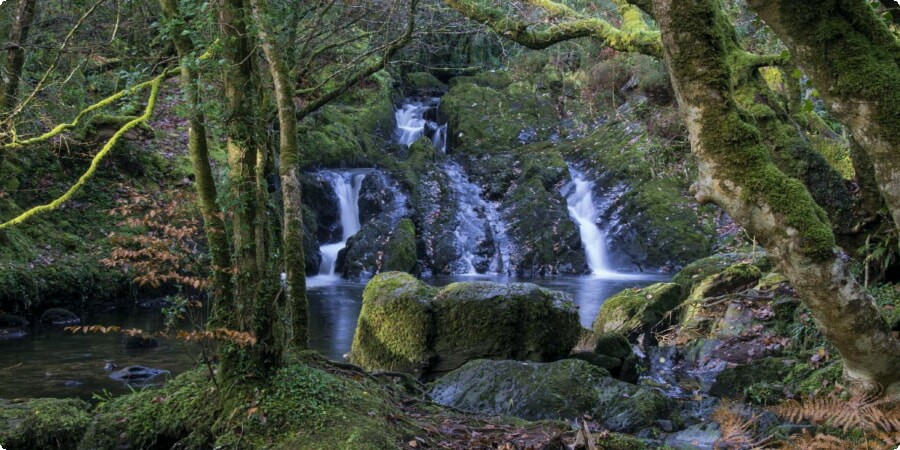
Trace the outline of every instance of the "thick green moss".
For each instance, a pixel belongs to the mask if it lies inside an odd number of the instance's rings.
[[[389,422],[388,416],[392,410],[382,388],[364,378],[358,380],[334,375],[325,370],[329,366],[317,358],[311,357],[283,367],[268,380],[254,385],[242,385],[218,391],[203,368],[185,373],[158,390],[141,391],[103,403],[98,408],[94,421],[79,448],[92,450],[134,448],[316,449],[373,449],[391,448],[397,445],[401,428]]]
[[[75,399],[32,399],[28,400],[12,402],[0,399],[0,444],[9,449],[52,449],[67,450],[76,448],[90,422],[90,405],[83,401]]]
[[[350,361],[368,370],[384,370],[420,373],[428,366],[432,355],[429,346],[434,332],[434,328],[430,300],[437,291],[410,275],[399,272],[387,272],[376,276],[368,283],[363,294],[363,302],[350,354]]]
[[[728,268],[742,262],[748,262],[756,267],[761,271],[767,271],[771,266],[765,254],[762,250],[754,252],[748,250],[728,253],[722,253],[710,256],[693,262],[689,264],[676,274],[672,281],[680,285],[686,295],[692,292],[696,286],[709,277],[722,272]]]
[[[796,361],[783,358],[763,358],[749,363],[726,369],[718,374],[714,383],[710,389],[710,395],[720,397],[737,398],[743,400],[749,391],[760,393],[769,390],[757,385],[768,385],[781,384],[792,369]],[[767,402],[774,399],[766,398],[759,398],[758,396],[749,400]]]
[[[448,285],[437,294],[433,303],[435,316],[434,350],[440,357],[432,369],[437,372],[445,372],[459,367],[467,361],[478,358],[510,359],[543,361],[556,359],[568,354],[577,342],[581,330],[576,308],[570,297],[562,293],[548,290],[529,283],[502,284],[487,282],[467,282]]]
[[[411,219],[403,218],[394,229],[389,238],[385,248],[384,261],[382,269],[386,271],[414,272],[417,262],[416,255],[416,240],[415,227]]]
[[[619,333],[610,332],[601,334],[596,337],[596,343],[594,348],[594,352],[603,355],[605,355],[623,360],[627,358],[633,354],[630,344],[625,336]]]
[[[632,336],[647,332],[664,319],[665,315],[679,305],[683,298],[680,286],[674,283],[659,283],[643,288],[633,288],[624,290],[606,300],[603,304],[593,324],[594,333],[601,334],[611,332],[620,333]]]

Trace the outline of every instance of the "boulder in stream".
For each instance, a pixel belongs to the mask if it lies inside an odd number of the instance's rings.
[[[667,313],[677,307],[682,299],[682,291],[680,285],[673,283],[657,283],[646,287],[626,289],[606,300],[601,307],[598,315],[593,324],[594,332],[600,334],[611,332],[621,333],[633,337],[641,335],[650,336],[650,332],[662,321]]]
[[[632,431],[655,426],[657,419],[668,419],[673,409],[673,402],[657,392],[611,378],[607,371],[580,360],[568,359],[549,363],[479,360],[471,361],[432,384],[429,393],[432,400],[439,404],[478,414],[515,416],[528,420],[557,419],[573,419],[587,413],[608,429],[614,431]]]
[[[576,343],[580,332],[577,308],[567,295],[528,283],[503,284],[487,282],[455,283],[438,290],[405,273],[389,272],[374,277],[367,286],[349,360],[369,370],[389,370],[425,374],[444,373],[456,369],[468,361],[482,358],[551,361],[566,356]]]

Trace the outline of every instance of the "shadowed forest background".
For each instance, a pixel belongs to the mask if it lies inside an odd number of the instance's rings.
[[[900,252],[900,6],[888,0],[601,0],[378,0],[374,1],[190,0],[9,0],[0,5],[0,328],[0,444],[9,449],[340,448],[631,449],[654,448],[892,448],[900,444],[900,315],[897,311]]]

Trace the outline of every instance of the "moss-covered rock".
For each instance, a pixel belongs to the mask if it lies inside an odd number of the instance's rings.
[[[666,314],[678,306],[682,300],[682,292],[680,286],[674,283],[657,283],[646,287],[626,289],[606,300],[603,304],[593,324],[594,333],[600,334],[612,332],[624,334],[633,337],[644,333],[648,333],[653,329],[665,318]]]
[[[502,284],[486,282],[454,283],[439,291],[404,273],[388,272],[374,277],[367,286],[350,356],[351,361],[369,370],[389,370],[416,373],[442,373],[458,368],[467,361],[481,358],[534,360],[541,361],[552,360],[565,356],[577,342],[579,330],[577,310],[568,295],[524,283]]]
[[[414,272],[417,264],[416,251],[416,240],[415,227],[411,219],[405,218],[400,221],[389,237],[385,248],[383,270],[388,271]]]
[[[538,363],[478,360],[470,362],[432,384],[429,394],[432,399],[439,404],[481,414],[498,415],[510,415],[530,420],[545,419],[571,419],[587,414],[613,431],[630,431],[640,428],[652,427],[657,419],[668,417],[672,407],[671,401],[655,392],[610,378],[607,371],[580,360],[568,359],[550,363]]]
[[[435,321],[434,349],[438,359],[431,369],[436,372],[445,372],[458,368],[467,361],[479,358],[549,361],[566,356],[577,342],[580,331],[577,308],[567,294],[550,290],[528,283],[503,284],[490,282],[467,282],[448,285],[439,292],[433,301]]]
[[[403,75],[404,89],[407,95],[430,96],[437,96],[447,91],[447,86],[430,73],[426,72],[413,72]]]
[[[796,360],[781,358],[763,358],[749,363],[726,369],[718,374],[715,381],[710,389],[710,395],[721,397],[737,398],[741,400],[748,398],[752,401],[765,402],[773,399],[756,397],[752,398],[747,394],[751,389],[757,392],[763,392],[759,385],[770,385],[777,384],[782,387],[786,376],[790,373]]]
[[[350,361],[368,370],[385,370],[423,373],[429,366],[432,356],[430,346],[434,333],[434,328],[431,299],[437,291],[410,275],[398,272],[388,272],[376,276],[367,285],[363,295],[363,301],[350,354]]]
[[[75,399],[53,399],[44,398],[12,402],[0,399],[0,443],[6,449],[52,449],[67,450],[76,448],[91,420],[89,403]]]
[[[697,260],[689,264],[676,274],[672,281],[679,284],[683,289],[686,296],[693,291],[695,286],[699,284],[710,276],[715,275],[730,267],[743,262],[751,264],[757,267],[760,272],[764,272],[770,269],[771,265],[766,257],[765,253],[761,250],[755,251],[747,251],[721,253]]]

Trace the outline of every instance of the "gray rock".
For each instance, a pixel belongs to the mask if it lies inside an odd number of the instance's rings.
[[[653,391],[612,378],[607,371],[580,360],[569,359],[550,363],[539,363],[479,360],[470,362],[432,384],[429,394],[436,403],[479,414],[514,416],[529,420],[554,419],[572,419],[588,413],[605,427],[613,431],[629,431],[656,426],[658,420],[668,420],[672,409],[672,401]]]
[[[141,366],[130,366],[114,372],[108,375],[109,378],[114,380],[131,384],[145,384],[153,380],[162,375],[171,373],[169,371]]]

